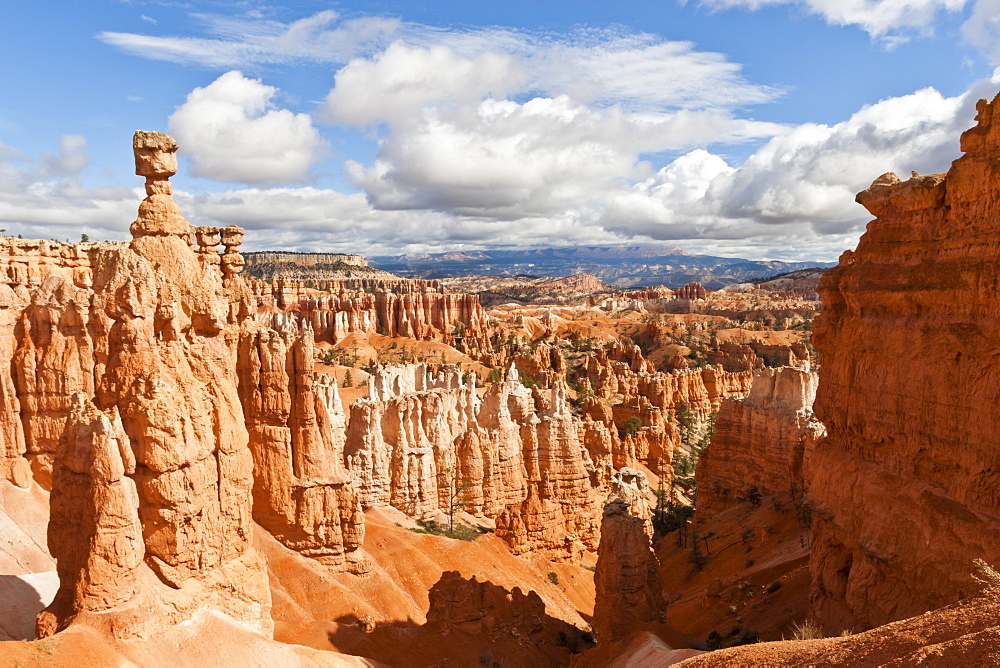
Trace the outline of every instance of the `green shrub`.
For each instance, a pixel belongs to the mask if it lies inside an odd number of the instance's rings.
[[[414,533],[435,535],[458,540],[471,541],[488,531],[468,524],[458,523],[449,531],[448,527],[433,520],[417,520],[418,528],[408,529]]]

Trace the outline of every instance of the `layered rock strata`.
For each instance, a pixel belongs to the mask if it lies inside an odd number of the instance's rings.
[[[699,492],[697,504],[699,517],[704,517],[734,504],[754,486],[762,497],[780,493],[801,497],[807,484],[804,465],[811,456],[817,441],[824,433],[823,426],[814,419],[812,410],[818,379],[817,374],[790,367],[757,371],[749,394],[744,398],[731,398],[724,401],[718,413],[710,445],[701,455],[697,464],[696,477]]]
[[[1000,400],[1000,362],[992,352],[1000,335],[997,250],[1000,243],[995,221],[1000,217],[1000,100],[978,102],[977,125],[961,136],[962,157],[945,173],[902,180],[890,173],[880,177],[856,198],[875,216],[855,251],[847,251],[820,282],[823,310],[815,325],[815,342],[824,366],[814,409],[830,435],[814,450],[811,489],[814,510],[811,603],[818,619],[830,629],[869,627],[949,604],[973,591],[969,574],[973,558],[1000,562],[1000,498],[998,480],[1000,453],[995,445],[1000,418],[993,408]]]

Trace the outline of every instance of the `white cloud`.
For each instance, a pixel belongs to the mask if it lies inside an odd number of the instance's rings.
[[[963,37],[980,51],[992,65],[1000,65],[1000,0],[977,0],[969,17],[963,25],[962,30]]]
[[[246,249],[250,250],[274,248],[339,252],[360,252],[370,255],[433,251],[457,248],[481,248],[485,245],[517,247],[552,244],[554,236],[564,243],[608,243],[617,240],[614,236],[592,226],[581,225],[574,215],[500,221],[493,219],[461,216],[437,211],[387,211],[371,208],[363,194],[346,194],[327,189],[303,188],[244,189],[195,195],[179,192],[174,197],[193,223],[211,225],[237,224],[247,229]]]
[[[503,97],[516,91],[528,81],[528,73],[511,54],[487,52],[471,57],[463,56],[443,44],[425,48],[394,43],[373,59],[354,59],[335,74],[335,86],[328,96],[324,108],[327,117],[335,122],[363,126],[390,120],[401,121],[420,113],[422,107],[446,103],[450,105],[475,104],[485,96]]]
[[[773,137],[783,126],[738,118],[733,109],[773,99],[777,91],[748,83],[740,74],[740,67],[718,54],[695,51],[690,43],[665,41],[657,37],[604,29],[547,40],[508,31],[496,31],[497,43],[471,32],[439,34],[440,43],[428,46],[397,42],[370,58],[355,58],[338,71],[324,107],[324,118],[345,125],[380,127],[381,133],[376,160],[369,166],[348,162],[348,173],[376,207],[384,209],[437,209],[465,216],[490,216],[510,221],[596,206],[604,195],[650,172],[641,155],[702,145]]]
[[[98,33],[97,39],[131,54],[174,63],[223,68],[243,67],[265,63],[285,63],[297,60],[310,60],[320,62],[345,62],[359,52],[369,53],[386,46],[399,31],[401,24],[396,18],[366,17],[342,20],[336,12],[328,10],[288,24],[255,18],[237,18],[205,14],[197,15],[212,36],[207,38],[168,36],[164,37],[109,31]]]
[[[556,41],[546,40],[534,45],[530,56],[531,68],[535,72],[534,87],[553,95],[566,94],[584,103],[615,104],[631,110],[702,109],[706,107],[726,109],[772,101],[781,93],[773,87],[751,84],[741,74],[741,65],[729,61],[723,54],[696,50],[694,43],[683,41],[667,41],[656,35],[630,33],[610,29],[591,31]]]
[[[329,10],[291,23],[201,15],[206,37],[161,37],[105,32],[99,38],[131,53],[174,62],[224,68],[305,61],[332,65],[337,74],[320,113],[329,123],[370,129],[379,146],[370,163],[347,162],[347,172],[363,193],[349,195],[319,188],[250,188],[176,197],[194,223],[246,225],[249,246],[387,253],[508,245],[606,244],[623,241],[677,240],[693,250],[787,258],[834,256],[854,243],[869,215],[853,201],[855,193],[884,171],[943,171],[958,153],[958,134],[972,123],[976,98],[995,92],[996,82],[983,82],[963,97],[945,98],[932,88],[869,105],[840,124],[787,127],[748,120],[744,108],[776,99],[781,91],[751,82],[722,54],[698,51],[694,45],[618,28],[546,35],[500,28],[442,29],[381,18],[346,19]],[[170,119],[170,128],[192,159],[192,172],[215,179],[260,185],[302,180],[324,147],[309,115],[274,108],[275,89],[231,71],[204,88],[196,89]],[[790,4],[836,25],[856,25],[886,45],[932,29],[935,17],[964,8],[968,0],[701,0],[712,9]],[[964,28],[967,40],[996,55],[997,0],[979,0]],[[703,147],[765,139],[764,144],[741,165],[731,164]],[[643,158],[666,151],[687,153],[657,171]]]
[[[77,241],[82,231],[96,238],[126,238],[129,224],[135,218],[136,206],[142,197],[141,190],[122,187],[87,187],[78,180],[69,176],[86,166],[86,155],[82,153],[85,143],[83,137],[69,135],[62,138],[60,154],[47,154],[35,161],[23,152],[0,143],[0,226],[9,235],[21,234],[26,238],[49,238]]]
[[[42,157],[46,172],[52,175],[65,175],[76,174],[83,171],[88,166],[88,156],[86,152],[86,138],[80,135],[62,135],[60,142],[60,150],[59,154],[47,153]]]
[[[905,39],[899,32],[913,30],[924,32],[931,30],[934,21],[940,12],[957,12],[964,8],[969,0],[699,0],[700,4],[713,9],[726,9],[735,7],[756,10],[766,6],[783,5],[794,5],[819,16],[833,25],[856,25],[875,38],[889,38],[889,45]]]
[[[884,172],[893,171],[907,179],[911,170],[926,174],[948,170],[951,160],[959,156],[959,135],[974,122],[976,100],[994,92],[1000,78],[980,82],[964,95],[947,99],[931,88],[864,107],[844,122],[832,126],[805,124],[770,140],[738,168],[730,168],[720,158],[702,150],[695,150],[609,200],[602,217],[604,227],[628,238],[641,235],[660,240],[699,239],[753,239],[774,245],[782,237],[794,238],[794,243],[828,244],[831,251],[858,234],[871,216],[853,200],[856,194]]]
[[[507,219],[551,215],[563,211],[597,205],[605,195],[648,173],[649,165],[639,160],[639,153],[689,147],[710,141],[773,135],[781,126],[737,120],[718,112],[679,112],[672,114],[631,115],[617,107],[594,110],[561,96],[556,98],[534,98],[522,104],[506,100],[485,100],[471,110],[425,110],[416,121],[394,128],[381,143],[377,161],[369,168],[349,162],[348,171],[377,207],[388,209],[442,209],[465,215],[486,215]]]
[[[231,71],[221,76],[206,87],[194,89],[169,118],[168,126],[185,153],[191,157],[191,173],[220,181],[232,181],[256,184],[292,182],[302,179],[314,163],[324,155],[325,143],[308,114],[273,108],[272,99],[277,92],[276,88],[265,85],[259,80],[246,78],[239,71]]]
[[[197,194],[178,191],[174,196],[192,223],[247,227],[247,249],[281,248],[386,254],[484,247],[519,247],[565,245],[606,245],[619,242],[679,241],[688,251],[792,260],[833,259],[845,248],[853,246],[869,215],[853,201],[854,194],[883,172],[892,170],[905,177],[911,169],[926,173],[945,170],[958,152],[958,135],[973,123],[975,100],[994,92],[1000,77],[978,83],[965,95],[947,98],[930,88],[867,106],[836,126],[809,124],[787,130],[767,142],[744,163],[735,167],[704,149],[692,150],[655,173],[645,173],[626,149],[616,153],[613,146],[635,141],[627,114],[613,109],[595,111],[564,98],[535,99],[523,104],[492,101],[480,105],[486,129],[478,144],[449,125],[436,136],[429,128],[420,145],[397,145],[414,155],[394,156],[387,175],[362,168],[360,173],[406,205],[398,209],[374,208],[363,193],[349,194],[313,187],[244,188]],[[0,144],[0,227],[29,236],[76,238],[82,230],[94,238],[123,238],[142,195],[139,188],[88,188],[71,178],[51,176],[44,160],[32,161],[20,152]],[[410,190],[399,189],[399,165],[413,166],[435,154],[435,143],[463,140],[469,144],[439,149],[452,160],[407,177]],[[464,203],[457,197],[462,187],[472,193]],[[566,142],[559,141],[559,132],[570,132]],[[595,140],[607,135],[607,145]]]
[[[298,61],[346,65],[338,74],[338,89],[354,89],[357,81],[373,82],[380,101],[391,96],[405,102],[430,101],[442,94],[471,95],[477,91],[501,98],[511,92],[556,96],[566,94],[585,103],[616,104],[635,110],[661,110],[665,108],[736,107],[773,100],[779,92],[769,87],[751,84],[740,73],[741,67],[718,53],[697,51],[691,42],[665,40],[659,36],[616,29],[582,29],[562,34],[527,32],[495,27],[445,29],[383,17],[343,18],[331,9],[290,23],[258,19],[199,14],[208,37],[154,36],[135,33],[102,32],[97,38],[130,54],[177,63],[218,68],[233,68]],[[356,116],[363,111],[346,94],[334,96],[331,113],[343,112],[342,122],[357,123]],[[457,81],[451,82],[439,66],[455,67]],[[385,106],[372,102],[373,111]]]

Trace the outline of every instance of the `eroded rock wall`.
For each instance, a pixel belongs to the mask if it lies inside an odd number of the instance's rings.
[[[1000,451],[996,446],[1000,417],[994,408],[1000,401],[1000,361],[993,353],[999,336],[1000,236],[995,222],[1000,218],[1000,100],[978,102],[977,126],[962,135],[963,154],[947,173],[900,180],[892,173],[882,176],[857,198],[875,217],[853,253],[848,250],[820,282],[823,310],[815,324],[815,343],[824,365],[814,410],[829,432],[813,454],[811,491],[814,507],[811,604],[818,619],[831,629],[870,627],[952,603],[973,591],[972,559],[1000,562]]]
[[[567,409],[565,384],[559,383],[552,389],[534,393],[519,382],[517,368],[512,366],[504,381],[489,385],[482,397],[477,394],[474,375],[463,379],[459,368],[445,365],[431,370],[425,365],[413,365],[375,371],[370,378],[368,396],[352,404],[344,456],[364,507],[390,505],[414,517],[427,518],[455,508],[497,519],[497,535],[503,537],[517,554],[535,550],[559,558],[576,558],[585,547],[597,547],[596,489],[607,482],[611,472],[599,476],[589,454],[582,422]]]
[[[270,284],[255,281],[251,286],[255,294],[257,320],[277,330],[290,321],[313,328],[317,339],[336,343],[354,331],[396,337],[407,337],[423,340],[442,340],[458,343],[457,338],[468,348],[474,344],[485,344],[493,330],[489,318],[476,295],[444,292],[438,287],[415,281],[374,282],[357,288],[353,284],[333,283],[325,285],[328,291],[306,288],[304,284],[283,280]]]
[[[254,464],[254,518],[284,544],[337,570],[347,569],[358,572],[365,567],[359,551],[364,539],[364,517],[351,479],[344,465],[345,417],[335,380],[315,373],[312,331],[290,327],[280,333],[268,328],[246,329],[241,337],[238,356],[240,391]]]
[[[603,351],[587,358],[584,366],[586,377],[592,387],[596,396],[610,400],[622,395],[623,400],[615,402],[620,405],[638,410],[645,405],[661,411],[676,411],[682,403],[701,420],[707,419],[711,412],[718,409],[723,400],[731,396],[743,396],[749,391],[753,376],[752,372],[727,372],[718,367],[675,371],[671,373],[651,372],[640,363],[633,363],[609,358]]]

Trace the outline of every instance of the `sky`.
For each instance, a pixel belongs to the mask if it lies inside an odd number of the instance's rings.
[[[832,261],[856,243],[870,217],[853,197],[883,173],[941,173],[959,156],[959,135],[974,123],[975,102],[1000,92],[1000,0],[644,0],[585,2],[504,0],[299,2],[130,0],[33,1],[0,3],[0,229],[29,238],[125,240],[144,192],[131,155],[131,134],[138,129],[168,132],[181,144],[173,196],[194,225],[240,225],[248,230],[243,249],[348,252],[370,255],[561,246],[662,244],[700,253],[757,259]]]

